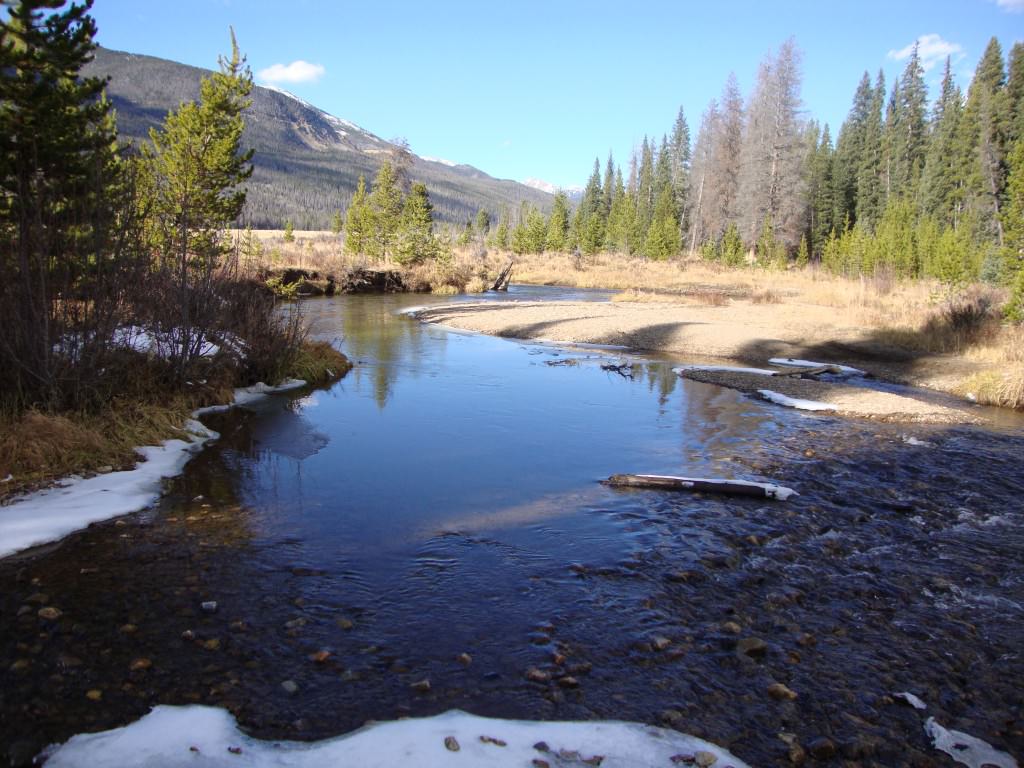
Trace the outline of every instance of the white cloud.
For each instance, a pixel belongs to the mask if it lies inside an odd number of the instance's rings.
[[[289,64],[275,64],[258,72],[257,76],[261,81],[275,83],[298,83],[315,82],[325,74],[324,66],[307,62],[302,60],[297,60]]]
[[[1024,13],[1024,0],[996,0],[996,4],[1002,9],[1011,13]]]
[[[955,63],[965,56],[961,45],[944,40],[939,34],[932,33],[922,35],[915,41],[899,50],[890,50],[887,55],[891,59],[898,61],[906,60],[911,56],[915,42],[918,46],[918,53],[923,70],[927,72],[937,65],[943,63],[947,57],[951,57]],[[1000,3],[1016,3],[1024,8],[1024,0],[999,0]]]

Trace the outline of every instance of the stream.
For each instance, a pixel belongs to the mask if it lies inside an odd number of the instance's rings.
[[[155,507],[78,532],[59,543],[0,560],[0,764],[23,765],[49,743],[133,722],[156,704],[207,704],[228,709],[247,732],[260,738],[314,740],[354,730],[368,721],[431,715],[455,708],[492,717],[556,720],[622,719],[671,727],[713,741],[752,765],[792,765],[804,753],[813,764],[953,766],[924,733],[926,717],[1024,757],[1024,423],[1012,414],[991,428],[885,424],[796,412],[671,374],[672,359],[478,336],[420,323],[400,314],[423,296],[346,296],[305,301],[315,337],[337,341],[356,367],[328,390],[299,390],[203,419],[222,436],[191,461]],[[606,488],[597,481],[621,471],[777,481],[801,494],[787,502]],[[607,300],[609,292],[516,286],[496,300]],[[40,594],[63,613],[55,622],[37,617]],[[913,692],[929,709],[919,712],[894,693]],[[632,361],[632,378],[600,365]]]

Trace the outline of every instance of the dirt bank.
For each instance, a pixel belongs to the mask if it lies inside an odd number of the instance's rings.
[[[963,357],[916,353],[887,344],[870,330],[840,324],[824,307],[794,303],[775,305],[735,302],[725,307],[665,303],[531,302],[497,304],[480,302],[426,308],[414,314],[419,320],[510,338],[618,345],[634,350],[664,353],[690,359],[713,359],[763,366],[774,356],[851,364],[881,379],[949,392],[977,367]],[[766,388],[792,396],[835,404],[840,414],[864,417],[951,423],[976,420],[968,403],[936,403],[909,393],[897,394],[826,382],[701,373],[701,380],[747,391]]]

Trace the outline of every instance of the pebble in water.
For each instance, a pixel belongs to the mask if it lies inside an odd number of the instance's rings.
[[[452,752],[456,752],[460,751],[460,746],[457,740],[454,736],[446,736],[444,740],[444,744],[447,750]]]
[[[777,700],[787,700],[791,701],[797,698],[798,694],[782,683],[774,683],[768,686],[767,691],[770,696]]]

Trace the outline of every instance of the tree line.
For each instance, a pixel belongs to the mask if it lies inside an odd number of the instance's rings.
[[[231,57],[220,59],[220,69],[203,80],[199,99],[170,112],[137,153],[129,153],[118,137],[114,114],[104,95],[105,80],[81,75],[95,48],[91,1],[67,6],[60,0],[19,0],[0,23],[0,323],[0,407],[10,414],[32,407],[83,410],[103,408],[112,399],[150,383],[155,389],[185,391],[188,385],[221,374],[221,381],[279,377],[299,348],[303,332],[298,322],[275,313],[272,299],[237,272],[227,227],[237,219],[246,199],[240,185],[251,176],[251,154],[239,148],[253,79],[231,33]],[[140,376],[132,346],[144,336],[152,353],[145,376]]]
[[[956,83],[948,57],[939,93],[930,105],[921,57],[915,44],[901,75],[888,88],[882,71],[873,79],[865,72],[854,93],[851,109],[834,140],[829,126],[803,117],[801,55],[792,38],[762,60],[752,92],[744,99],[731,73],[719,97],[706,106],[694,141],[682,108],[661,141],[645,137],[623,169],[609,155],[603,170],[596,159],[580,204],[570,214],[564,194],[558,196],[548,217],[525,205],[493,243],[522,252],[578,249],[586,255],[602,251],[662,260],[685,251],[728,264],[788,265],[815,262],[840,275],[887,273],[906,278],[936,278],[955,285],[984,279],[1014,287],[1009,314],[1019,319],[1024,311],[1024,44],[1016,43],[1005,60],[998,39],[990,39],[966,93]]]

